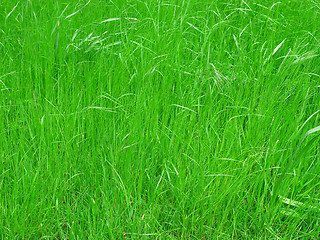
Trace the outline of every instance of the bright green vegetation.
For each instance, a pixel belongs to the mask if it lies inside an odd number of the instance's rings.
[[[0,239],[320,239],[320,167],[319,162],[320,88],[320,4],[319,0],[267,1],[217,1],[195,0],[165,1],[161,0],[77,1],[3,0],[0,4],[0,202]]]

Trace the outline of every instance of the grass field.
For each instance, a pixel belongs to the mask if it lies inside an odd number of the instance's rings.
[[[320,0],[265,1],[159,0],[81,0],[77,1],[3,0],[0,4],[0,233],[1,239],[320,239],[320,167],[319,163],[320,85]]]

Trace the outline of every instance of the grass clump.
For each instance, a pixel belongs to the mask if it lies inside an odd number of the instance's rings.
[[[0,236],[4,239],[269,239],[319,239],[319,159],[318,150],[320,54],[319,2],[313,0],[280,2],[264,1],[130,1],[47,1],[30,1],[6,2],[0,3],[0,53],[2,61],[0,68],[0,154],[1,158],[0,219]]]

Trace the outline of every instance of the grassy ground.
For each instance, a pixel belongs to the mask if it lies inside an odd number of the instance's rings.
[[[320,101],[320,2],[316,0],[270,1],[149,0],[69,1],[9,0],[0,2],[0,184],[0,239],[320,239],[319,149]]]

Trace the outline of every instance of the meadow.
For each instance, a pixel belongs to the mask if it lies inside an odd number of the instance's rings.
[[[320,115],[320,0],[265,1],[171,0],[82,0],[77,1],[3,0],[0,5],[0,239],[263,239],[320,239],[320,167],[319,163]]]

